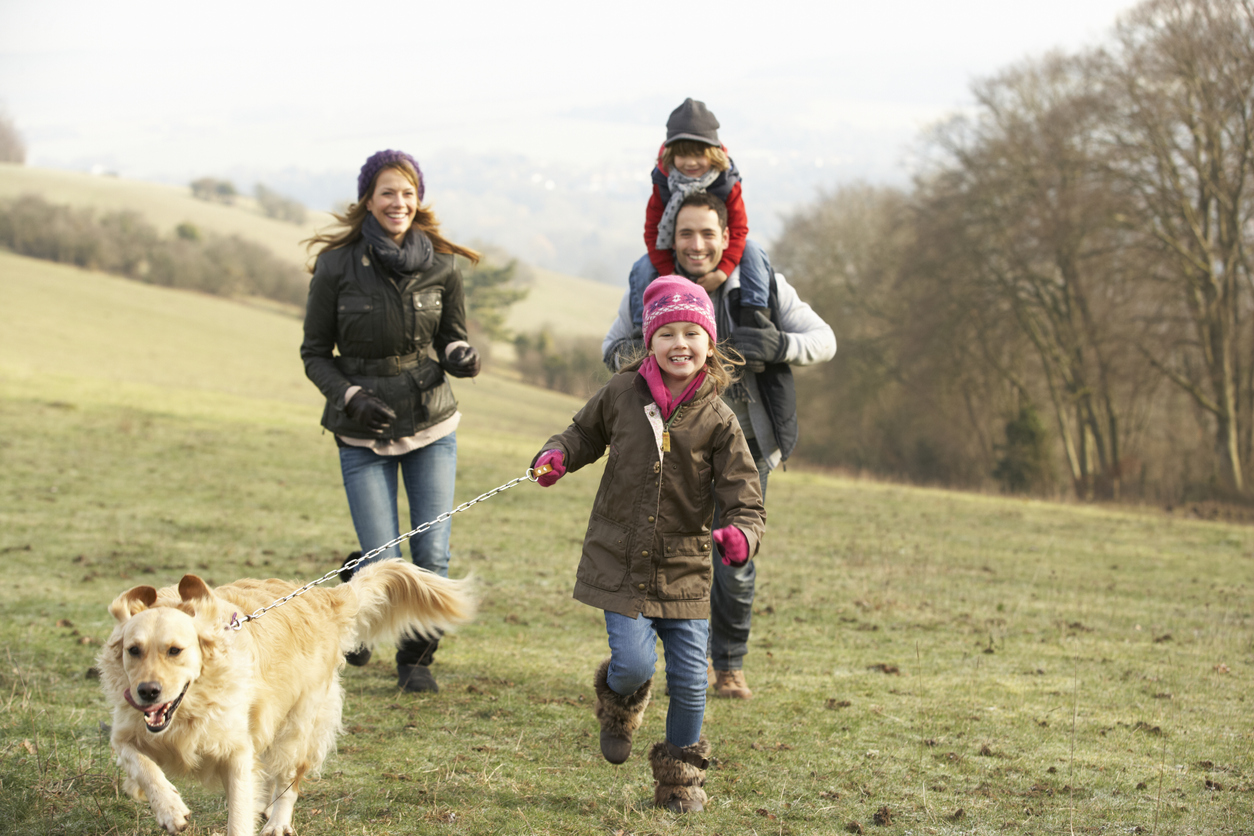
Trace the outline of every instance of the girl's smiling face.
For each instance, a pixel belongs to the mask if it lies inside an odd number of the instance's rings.
[[[662,374],[664,381],[673,394],[679,394],[704,367],[710,348],[709,336],[702,326],[694,323],[677,321],[661,325],[653,334],[650,350]]]
[[[418,203],[416,185],[398,168],[389,167],[380,172],[376,179],[374,190],[366,205],[367,210],[371,212],[384,230],[396,243],[400,244],[413,223]]]
[[[704,176],[711,170],[712,163],[704,152],[699,155],[684,155],[676,154],[673,159],[673,167],[682,174],[692,178],[699,178]]]

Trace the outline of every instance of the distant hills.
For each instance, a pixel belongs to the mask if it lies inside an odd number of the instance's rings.
[[[190,188],[81,173],[0,163],[0,200],[35,193],[51,203],[93,208],[102,212],[125,210],[137,212],[164,233],[171,233],[181,223],[189,222],[204,230],[225,235],[234,234],[267,247],[279,257],[301,265],[306,264],[306,250],[299,242],[332,221],[328,212],[310,212],[305,224],[299,226],[267,218],[251,198],[240,196],[231,206],[192,198]],[[570,336],[603,336],[612,321],[622,294],[622,288],[544,269],[524,270],[529,297],[513,308],[506,324],[516,332],[534,332],[545,324]]]

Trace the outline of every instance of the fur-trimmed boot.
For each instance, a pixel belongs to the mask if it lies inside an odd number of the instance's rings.
[[[708,799],[703,789],[711,751],[709,741],[702,736],[697,743],[682,748],[665,741],[657,742],[651,749],[648,757],[656,782],[654,805],[678,813],[702,811]]]
[[[652,678],[639,687],[635,693],[627,696],[620,695],[609,687],[607,680],[610,659],[606,658],[598,667],[594,676],[594,690],[597,698],[594,710],[601,727],[600,736],[601,751],[606,760],[613,764],[620,764],[626,761],[631,753],[633,735],[638,730],[651,697]]]

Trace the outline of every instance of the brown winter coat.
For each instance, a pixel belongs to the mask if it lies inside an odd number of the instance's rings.
[[[693,400],[682,405],[670,428],[671,451],[663,453],[645,407],[657,410],[643,377],[635,371],[616,375],[579,412],[568,429],[552,437],[542,449],[561,449],[569,472],[598,460],[608,450],[608,459],[591,514],[573,596],[583,603],[631,617],[707,618],[709,614],[713,510],[716,498],[722,514],[719,526],[736,525],[747,537],[750,557],[755,554],[766,523],[757,469],[738,422],[707,376]]]

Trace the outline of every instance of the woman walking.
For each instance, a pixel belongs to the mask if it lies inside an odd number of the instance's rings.
[[[357,202],[343,215],[334,215],[340,226],[309,239],[309,248],[319,247],[309,291],[301,353],[307,375],[326,398],[321,424],[335,436],[350,511],[362,551],[372,550],[398,537],[398,473],[407,495],[412,528],[453,508],[457,448],[456,431],[461,415],[446,375],[471,378],[480,372],[479,355],[468,343],[463,282],[454,258],[457,254],[477,263],[478,253],[445,240],[432,210],[421,203],[426,188],[417,161],[402,151],[384,150],[369,157],[359,172]],[[439,691],[430,668],[439,640],[406,639],[397,651],[398,686],[408,691]],[[409,540],[414,564],[448,577],[450,521],[446,521]],[[347,657],[352,664],[365,665],[371,650],[362,647]],[[397,545],[377,558],[402,556]]]

